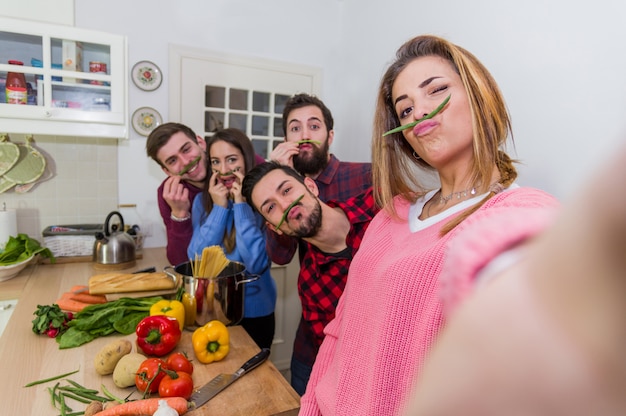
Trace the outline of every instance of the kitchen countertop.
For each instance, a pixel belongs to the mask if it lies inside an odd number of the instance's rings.
[[[19,298],[30,276],[36,268],[36,264],[31,264],[26,267],[16,276],[8,280],[0,282],[0,300],[10,300]]]
[[[48,383],[26,388],[22,387],[30,382],[55,376],[79,369],[78,373],[71,375],[70,379],[86,387],[101,390],[101,384],[118,397],[127,397],[132,391],[134,399],[140,397],[135,388],[119,389],[112,383],[112,376],[99,376],[94,369],[93,358],[100,349],[115,338],[127,338],[135,345],[135,336],[111,336],[97,339],[78,348],[60,350],[56,342],[48,337],[34,334],[31,329],[33,314],[38,305],[52,304],[61,294],[77,284],[87,284],[89,276],[102,272],[94,270],[91,262],[81,263],[45,264],[30,265],[14,278],[0,283],[1,299],[20,299],[0,340],[0,356],[5,377],[0,394],[3,414],[32,415],[58,414],[51,404],[48,387],[53,387],[55,383]],[[203,406],[188,413],[193,416],[200,415],[253,415],[266,416],[282,413],[296,416],[300,398],[272,363],[268,360],[233,384]],[[224,360],[209,364],[202,364],[194,360],[193,380],[196,387],[201,386],[220,373],[233,373],[248,359],[260,350],[242,327],[228,327],[231,335],[231,350]],[[164,248],[144,248],[142,257],[131,271],[153,266],[160,270],[167,265]],[[191,332],[184,331],[182,339],[175,351],[182,351],[195,359],[191,343]],[[84,408],[76,404],[75,410]]]

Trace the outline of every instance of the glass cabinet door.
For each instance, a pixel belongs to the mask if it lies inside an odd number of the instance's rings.
[[[126,37],[62,26],[0,18],[0,118],[1,132],[56,134],[124,138],[128,138],[127,92]],[[23,74],[27,89],[27,100],[22,104],[8,98],[13,93],[7,93],[7,79],[11,73]]]
[[[48,81],[42,79],[38,80],[37,90],[44,102],[56,108],[62,108],[79,109],[85,111],[110,111],[111,95],[111,83],[109,74],[110,60],[110,46],[55,38],[50,38],[52,62],[49,81],[50,87],[49,91],[50,103],[47,102],[46,87]],[[68,72],[80,72],[72,75]]]

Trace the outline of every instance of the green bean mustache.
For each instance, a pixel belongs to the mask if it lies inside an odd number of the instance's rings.
[[[304,194],[300,196],[289,205],[283,214],[281,220],[276,227],[278,230],[282,224],[286,219],[288,214],[292,208],[302,200],[304,196]]]
[[[316,140],[306,139],[305,140],[301,140],[295,143],[299,144],[298,145],[310,143],[318,145],[318,146],[321,145],[321,142]]]
[[[383,134],[383,137],[388,135],[402,131],[411,128],[420,123],[424,121],[433,117],[441,111],[451,98],[450,94],[437,108],[430,113],[423,117],[415,121],[390,130]]]
[[[214,169],[213,170],[214,173],[219,176],[225,177],[234,175],[234,173],[240,171],[240,169],[238,166],[237,168],[227,171],[229,172],[222,173]]]
[[[199,155],[188,164],[179,172],[178,176],[181,176],[188,172],[191,169],[197,165],[201,158],[201,155]]]

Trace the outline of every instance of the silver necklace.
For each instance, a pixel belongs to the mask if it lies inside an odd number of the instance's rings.
[[[449,201],[454,198],[459,199],[465,198],[469,195],[474,196],[476,193],[475,187],[461,191],[458,192],[454,192],[446,196],[442,196],[440,193],[439,199],[439,203],[443,205]]]

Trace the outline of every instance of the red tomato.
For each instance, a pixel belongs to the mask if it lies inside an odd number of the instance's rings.
[[[167,368],[165,361],[159,358],[147,358],[139,367],[135,379],[135,383],[138,390],[143,393],[147,390],[151,393],[154,393],[158,391],[160,383],[166,374],[165,371]]]
[[[160,382],[158,390],[160,397],[182,397],[186,399],[189,399],[193,391],[193,381],[190,374],[183,372],[175,372],[170,370]]]
[[[179,372],[179,371],[187,373],[191,375],[193,372],[193,365],[184,353],[180,352],[175,352],[169,356],[166,360],[166,364],[169,370],[173,370]]]

